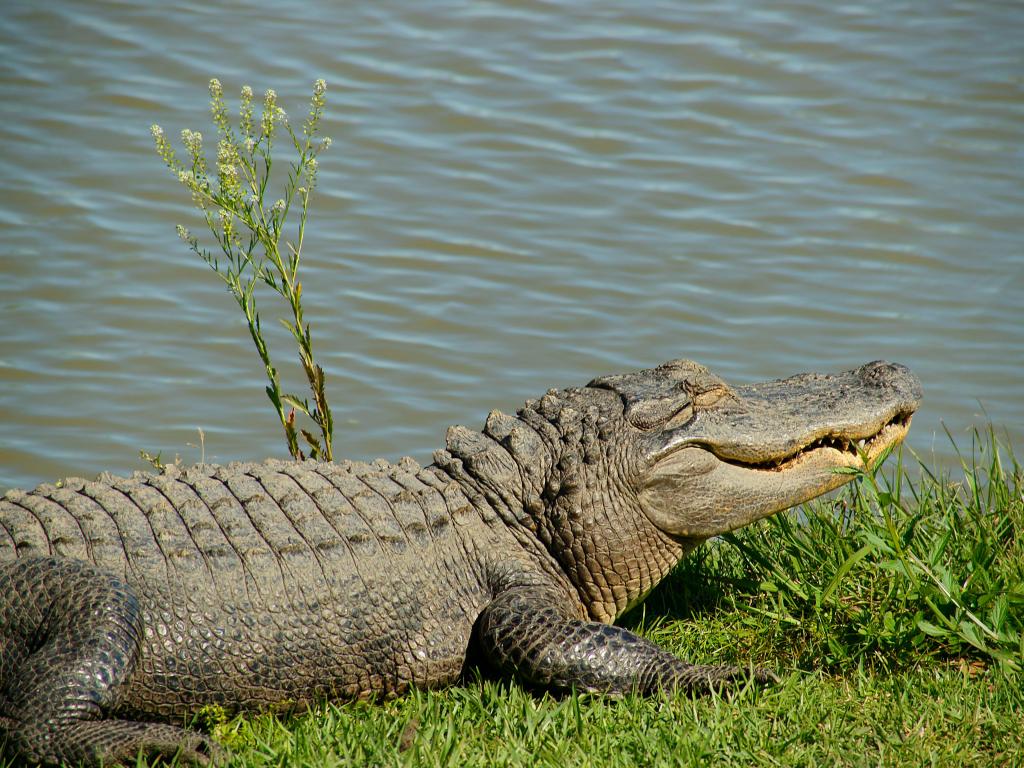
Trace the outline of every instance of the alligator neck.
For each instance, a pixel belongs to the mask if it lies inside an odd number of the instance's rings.
[[[554,562],[562,575],[569,580],[592,618],[609,622],[640,601],[694,545],[668,536],[651,524],[628,489],[613,488],[587,493],[586,489],[602,487],[589,476],[602,453],[616,449],[610,414],[621,415],[619,400],[609,396],[607,404],[595,405],[592,392],[586,408],[574,408],[572,392],[550,392],[539,400],[528,401],[515,418],[492,410],[482,433],[458,425],[447,432],[447,448],[434,454],[435,466],[476,494],[475,504],[487,515],[495,515],[534,551],[539,545],[545,559]],[[609,541],[619,542],[623,546],[607,547]]]

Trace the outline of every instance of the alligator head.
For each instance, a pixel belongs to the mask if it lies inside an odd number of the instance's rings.
[[[542,544],[567,575],[593,618],[609,621],[640,600],[689,551],[703,541],[801,503],[850,481],[843,468],[871,466],[904,437],[922,396],[917,377],[902,365],[878,361],[835,375],[803,374],[772,382],[732,387],[697,363],[677,359],[652,369],[595,379],[585,387],[556,391],[529,402],[513,417],[493,411],[482,434],[459,426],[449,429],[447,449],[434,454],[437,465],[472,488],[511,525]]]
[[[594,380],[589,386],[612,390],[623,400],[623,419],[638,431],[634,437],[641,449],[639,500],[642,510],[659,529],[674,536],[703,539],[721,534],[810,499],[846,483],[852,476],[835,470],[871,466],[904,438],[921,398],[920,382],[905,366],[879,361],[836,375],[802,374],[778,381],[733,388],[695,362],[680,359],[646,371]]]

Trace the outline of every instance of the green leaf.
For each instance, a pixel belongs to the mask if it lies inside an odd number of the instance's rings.
[[[287,403],[297,410],[306,415],[309,416],[310,414],[307,401],[301,400],[296,396],[291,394],[281,394],[281,400]]]
[[[1008,597],[1004,594],[996,597],[990,609],[988,618],[990,626],[994,631],[999,632],[1006,620],[1009,606]]]
[[[867,530],[865,533],[865,538],[872,547],[882,553],[889,555],[893,554],[894,550],[892,546],[887,541],[877,534]]]
[[[277,394],[273,388],[269,386],[265,387],[265,391],[268,397],[278,410],[280,411],[281,407],[281,402]]]
[[[946,637],[950,634],[949,630],[937,626],[923,619],[918,619],[917,624],[918,628],[927,635],[934,637]]]
[[[984,652],[988,652],[988,647],[981,636],[977,626],[967,621],[961,621],[958,626],[960,636],[973,646]]]
[[[883,616],[883,626],[886,634],[893,634],[895,631],[895,620],[891,611],[886,611]]]
[[[836,467],[832,468],[831,473],[839,475],[860,475],[864,471],[859,468],[842,466],[844,467]]]
[[[311,449],[311,458],[318,459],[322,458],[322,447],[320,441],[306,429],[301,429],[301,434],[309,445]]]
[[[835,575],[823,591],[819,593],[816,599],[816,603],[819,607],[828,600],[836,589],[843,578],[857,562],[861,560],[873,551],[874,547],[870,544],[866,544],[846,559],[837,571]]]

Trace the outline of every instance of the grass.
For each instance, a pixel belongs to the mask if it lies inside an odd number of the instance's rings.
[[[311,715],[285,722],[268,716],[235,721],[221,731],[237,751],[233,766],[333,766],[356,765],[407,766],[657,766],[721,764],[755,765],[960,765],[1019,764],[1021,752],[1019,710],[1024,701],[1019,685],[999,673],[946,664],[882,675],[861,671],[840,677],[821,672],[791,672],[778,687],[767,691],[746,690],[727,700],[719,698],[692,699],[684,695],[613,700],[588,696],[531,696],[516,685],[489,680],[430,694],[418,692],[385,704],[324,705]]]
[[[782,683],[768,689],[746,688],[726,697],[695,698],[677,693],[649,698],[535,694],[510,681],[473,678],[461,685],[437,692],[415,692],[388,702],[325,703],[306,715],[241,717],[212,724],[215,735],[233,750],[232,766],[477,766],[894,765],[1024,765],[1020,714],[1024,709],[1024,485],[1022,468],[991,430],[975,435],[955,477],[922,468],[910,472],[897,455],[880,473],[859,475],[843,492],[707,543],[683,563],[623,624],[694,662],[753,664],[777,669]]]

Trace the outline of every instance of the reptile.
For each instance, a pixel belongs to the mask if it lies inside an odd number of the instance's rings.
[[[735,388],[695,362],[675,360],[643,371],[606,376],[526,402],[515,416],[492,410],[482,430],[451,426],[432,464],[289,461],[170,467],[159,473],[74,479],[6,493],[0,501],[0,735],[8,754],[33,762],[97,765],[177,755],[190,764],[217,762],[227,753],[211,736],[185,726],[200,708],[215,704],[230,712],[301,706],[318,700],[397,695],[411,687],[432,688],[456,683],[472,663],[540,689],[646,694],[676,688],[698,693],[775,677],[769,670],[689,664],[613,622],[645,596],[699,543],[820,495],[851,479],[841,468],[873,466],[905,436],[922,394],[919,380],[903,365],[879,361],[832,375],[808,374]]]

